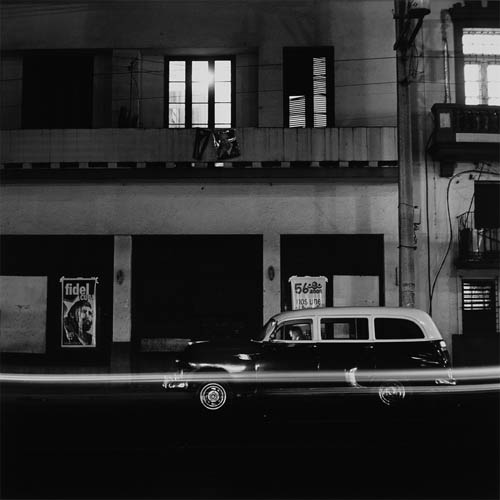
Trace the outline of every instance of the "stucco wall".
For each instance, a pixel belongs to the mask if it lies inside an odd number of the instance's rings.
[[[305,184],[184,184],[143,183],[120,185],[55,185],[45,186],[42,200],[39,185],[4,185],[0,201],[1,221],[0,232],[5,234],[86,234],[132,235],[139,234],[262,234],[264,238],[264,319],[280,309],[279,273],[272,282],[267,279],[267,269],[271,264],[278,271],[280,262],[279,238],[281,234],[384,234],[386,277],[386,305],[397,305],[398,295],[395,277],[397,262],[397,187],[393,184],[352,185],[341,183]],[[114,258],[127,270],[127,241],[120,238],[120,255]],[[128,316],[126,307],[120,309],[120,321]]]
[[[166,54],[187,55],[237,54],[237,126],[279,127],[283,125],[282,78],[282,50],[284,46],[330,45],[334,47],[335,101],[336,126],[394,126],[396,122],[395,71],[393,44],[392,0],[261,0],[235,1],[174,0],[163,2],[154,1],[102,2],[95,1],[63,3],[56,1],[9,3],[4,6],[1,19],[2,49],[7,51],[68,49],[113,50],[118,56],[133,50],[142,56],[141,71],[145,72],[140,80],[144,93],[141,105],[141,125],[147,127],[163,126],[159,115],[163,94],[161,57]],[[123,58],[121,71],[118,62],[113,62],[113,107],[117,108],[122,97],[128,101],[129,77],[126,67],[129,61]],[[19,117],[12,117],[9,127],[18,126]],[[123,93],[117,84],[121,79]],[[94,125],[102,126],[99,119]]]

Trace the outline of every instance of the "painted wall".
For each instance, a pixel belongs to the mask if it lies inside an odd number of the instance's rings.
[[[397,305],[398,298],[394,274],[397,263],[397,187],[391,184],[352,185],[341,183],[305,184],[165,184],[160,182],[119,185],[94,184],[90,185],[49,185],[44,187],[44,198],[40,198],[40,188],[35,185],[7,185],[3,187],[0,203],[2,234],[95,234],[126,235],[119,237],[115,265],[129,270],[127,235],[142,234],[262,234],[264,238],[264,319],[280,310],[279,269],[280,265],[279,240],[281,234],[384,234],[386,274],[386,305]],[[126,324],[129,310],[126,302],[116,309],[121,322]],[[278,272],[274,280],[270,281],[267,276],[268,265],[273,265]],[[126,294],[121,289],[130,285],[125,282],[121,287],[115,284],[115,293]],[[125,271],[125,280],[131,276]]]
[[[469,162],[457,163],[455,174],[471,170],[477,172],[473,174],[466,173],[451,180],[440,176],[440,164],[426,154],[427,144],[433,129],[431,108],[434,103],[444,103],[446,79],[444,49],[448,46],[449,102],[455,102],[455,78],[453,24],[447,11],[455,3],[444,0],[432,0],[431,13],[425,17],[422,29],[416,39],[417,54],[421,57],[414,61],[416,71],[410,87],[412,98],[413,169],[414,177],[414,205],[420,206],[421,224],[417,232],[416,273],[417,302],[424,310],[429,310],[429,274],[431,285],[436,280],[433,302],[433,318],[442,332],[448,336],[460,333],[460,316],[461,312],[459,282],[459,272],[454,263],[458,253],[458,216],[473,206],[474,180],[478,180],[480,170],[500,172],[498,161],[488,165]],[[452,228],[452,246],[440,272],[438,272],[450,242],[450,229],[447,198],[449,184],[449,211]],[[500,180],[499,176],[481,174],[481,180]],[[428,264],[427,245],[428,235],[430,246],[430,273]],[[427,212],[430,221],[427,228]]]
[[[140,96],[140,125],[146,127],[162,127],[163,73],[163,55],[233,54],[237,56],[237,126],[279,127],[283,125],[282,98],[282,50],[283,46],[324,45],[335,46],[335,106],[336,126],[394,126],[396,121],[395,72],[393,40],[392,0],[274,0],[221,1],[186,0],[126,2],[100,2],[96,1],[63,3],[49,0],[42,2],[5,2],[1,18],[2,49],[6,51],[68,49],[113,50],[113,61],[98,60],[96,68],[103,75],[94,89],[94,97],[101,103],[108,99],[109,84],[104,75],[111,67],[113,72],[113,115],[111,124],[115,125],[120,104],[128,102],[130,77],[127,66],[135,57],[139,57],[137,85]],[[7,121],[7,128],[17,128],[21,119],[19,106]],[[10,81],[8,92],[19,93],[21,83]],[[93,126],[108,126],[99,116]],[[97,105],[95,111],[104,114],[109,111]]]

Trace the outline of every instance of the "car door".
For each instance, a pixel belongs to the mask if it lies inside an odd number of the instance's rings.
[[[356,372],[374,369],[374,344],[369,335],[369,317],[330,317],[326,316],[319,318],[319,331],[320,337],[317,348],[319,359],[319,375],[324,386],[356,385]]]
[[[421,327],[415,322],[406,318],[374,317],[374,330],[376,342],[375,352],[376,368],[380,370],[409,370],[417,368],[438,368],[442,366],[442,357],[439,350],[439,340],[431,341],[427,340]]]
[[[274,393],[295,395],[305,393],[313,386],[318,367],[317,347],[313,335],[313,321],[309,319],[295,319],[279,323],[268,340],[263,342],[261,355],[256,368],[257,376],[259,383],[258,388],[259,392],[269,394]]]

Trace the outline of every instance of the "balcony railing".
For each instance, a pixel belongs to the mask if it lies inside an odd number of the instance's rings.
[[[459,253],[457,263],[458,267],[489,267],[498,265],[500,258],[500,228],[474,228],[474,212],[468,212],[458,216],[459,228]]]
[[[283,128],[244,128],[234,129],[240,155],[232,158],[220,160],[211,136],[202,155],[195,154],[196,129],[82,129],[60,130],[5,130],[1,132],[1,163],[3,171],[28,170],[107,170],[118,176],[125,170],[154,167],[156,171],[165,171],[183,167],[193,171],[213,167],[228,171],[245,167],[252,169],[279,170],[325,170],[341,166],[354,171],[366,167],[396,167],[398,162],[397,145],[397,129],[394,127],[291,129]]]

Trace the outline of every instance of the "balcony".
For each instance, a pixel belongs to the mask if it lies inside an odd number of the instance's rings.
[[[456,263],[457,267],[462,268],[497,268],[500,261],[500,228],[474,228],[474,212],[468,212],[458,216],[459,228],[459,254]]]
[[[196,179],[202,178],[226,179],[239,178],[243,179],[346,178],[377,178],[393,181],[397,180],[397,129],[393,127],[289,129],[283,128],[244,128],[234,129],[240,155],[221,159],[214,145],[213,136],[209,135],[203,152],[202,141],[197,141],[197,129],[82,129],[60,130],[5,130],[1,132],[0,174],[3,180],[96,178],[113,179],[133,178]]]
[[[500,106],[448,104],[436,104],[431,108],[434,120],[434,128],[433,141],[429,150],[434,160],[445,162],[476,161],[498,161],[500,157]]]

